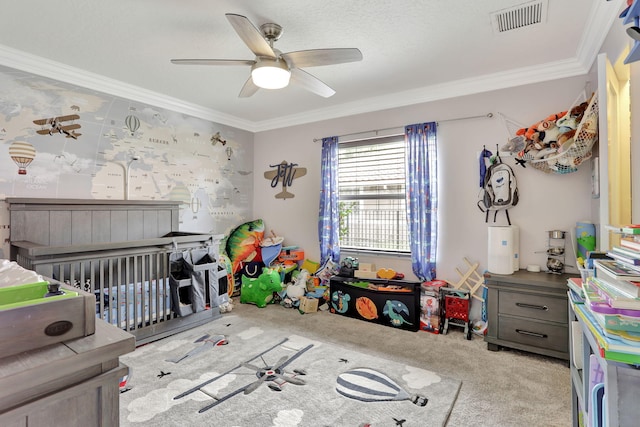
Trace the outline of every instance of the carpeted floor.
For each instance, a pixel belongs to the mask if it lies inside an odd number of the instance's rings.
[[[130,389],[121,395],[121,425],[138,427],[162,425],[167,426],[202,425],[229,426],[348,426],[352,425],[391,426],[404,423],[423,426],[444,426],[460,388],[460,381],[443,377],[427,369],[395,362],[290,333],[284,329],[231,314],[216,321],[138,348],[134,353],[122,357],[121,361],[129,366],[133,374],[128,385]]]
[[[323,343],[328,348],[333,346],[345,354],[360,353],[394,362],[404,367],[411,366],[436,373],[440,377],[461,380],[462,384],[446,425],[455,427],[478,426],[571,426],[570,389],[569,371],[566,361],[505,349],[498,352],[489,352],[481,337],[475,335],[471,341],[464,339],[461,328],[450,328],[448,335],[436,335],[425,332],[409,332],[323,312],[302,315],[296,310],[273,305],[261,309],[251,305],[236,304],[234,310],[211,324],[231,324],[236,317],[261,327],[282,330],[304,341]],[[125,408],[133,399],[132,391],[121,395],[121,425],[138,426],[125,420],[129,410]],[[373,427],[385,425],[397,425],[392,419],[405,420],[403,427],[431,425],[426,421],[416,422],[407,418],[390,417],[391,424],[372,423]],[[215,422],[201,425],[236,425],[241,426],[302,425],[261,421],[257,424],[243,423],[220,424]],[[343,424],[338,421],[329,425],[357,427],[361,424],[351,420]],[[299,386],[286,384],[283,394]],[[195,347],[193,343],[184,346],[184,353]],[[134,369],[131,384],[134,388],[137,374]],[[318,405],[327,396],[317,395]],[[206,406],[206,402],[199,401],[194,407]],[[247,358],[260,351],[257,347]],[[172,351],[172,357],[177,356],[180,351]],[[162,340],[152,345],[164,345]],[[399,382],[406,385],[400,377]]]

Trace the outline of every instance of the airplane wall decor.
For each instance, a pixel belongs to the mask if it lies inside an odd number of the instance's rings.
[[[278,199],[285,199],[296,197],[293,193],[287,191],[287,188],[291,186],[294,179],[304,176],[307,172],[307,169],[303,167],[295,167],[299,165],[295,163],[288,163],[287,161],[283,161],[279,164],[273,165],[269,165],[269,167],[276,168],[275,170],[263,172],[266,179],[271,179],[271,187],[274,188],[282,181],[282,191],[274,197]]]
[[[41,129],[36,131],[39,135],[52,135],[55,133],[65,134],[67,138],[77,139],[81,134],[74,131],[82,126],[72,122],[77,119],[81,117],[75,113],[71,115],[61,116],[53,118],[49,118],[34,120],[33,123],[42,127]],[[73,123],[65,124],[63,122],[68,122],[70,121]],[[49,128],[45,128],[48,124]]]

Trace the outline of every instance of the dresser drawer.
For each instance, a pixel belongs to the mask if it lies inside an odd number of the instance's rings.
[[[506,314],[540,320],[549,321],[567,324],[568,318],[568,304],[566,298],[560,298],[544,295],[538,295],[500,290],[498,298],[498,311],[499,315]]]
[[[568,327],[557,325],[504,316],[499,318],[499,328],[498,337],[499,339],[542,348],[564,352],[568,352]]]

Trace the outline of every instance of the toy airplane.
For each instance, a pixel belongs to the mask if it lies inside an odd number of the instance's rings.
[[[227,371],[192,388],[175,396],[173,400],[180,399],[229,374],[243,367],[253,370],[258,379],[240,387],[233,391],[221,397],[214,397],[213,402],[201,408],[198,412],[202,413],[241,393],[249,394],[256,390],[262,383],[268,383],[270,389],[277,391],[281,391],[281,387],[284,383],[288,383],[296,385],[306,385],[305,381],[293,375],[287,375],[284,368],[314,346],[310,344],[290,356],[283,356],[273,365],[267,364],[262,356],[285,343],[289,339],[285,338],[284,340],[267,349],[245,362],[241,363]],[[265,366],[256,366],[250,363],[260,358]],[[304,370],[295,369],[294,373],[300,375],[305,375]]]
[[[264,177],[267,179],[271,179],[271,187],[275,188],[282,179],[282,191],[274,197],[278,199],[286,199],[296,197],[293,193],[287,191],[287,188],[292,184],[294,179],[304,176],[307,172],[306,168],[299,167],[294,163],[289,163],[283,160],[280,164],[272,165],[268,165],[271,167],[275,167],[276,170],[264,172]]]
[[[221,132],[218,132],[212,136],[210,140],[211,140],[212,145],[216,145],[217,142],[220,142],[224,147],[226,144],[226,140],[222,139],[220,133]]]
[[[205,335],[194,342],[204,342],[201,346],[196,347],[187,353],[177,358],[173,359],[167,359],[168,362],[179,363],[184,360],[190,358],[194,357],[199,354],[215,347],[228,344],[228,341],[224,335],[216,335],[212,338],[209,334]]]
[[[67,138],[77,139],[81,134],[75,132],[75,130],[80,128],[82,125],[73,123],[65,124],[63,122],[71,121],[81,118],[76,113],[71,115],[61,116],[58,117],[34,120],[34,124],[42,126],[42,129],[35,131],[41,135],[52,135],[55,133],[65,134]],[[45,128],[46,124],[50,126],[48,129]]]

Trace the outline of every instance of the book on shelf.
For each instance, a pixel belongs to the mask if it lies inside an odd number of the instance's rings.
[[[613,308],[637,310],[640,310],[640,298],[633,297],[612,286],[607,282],[597,277],[589,278],[589,288],[598,294],[607,304]]]
[[[597,319],[599,315],[604,320],[603,327],[613,330],[627,330],[636,332],[640,332],[640,310],[613,308],[603,298],[590,288],[586,288],[583,304],[589,308]]]
[[[567,279],[567,284],[569,288],[579,296],[579,297],[584,298],[584,294],[583,285],[582,279],[578,277],[571,277]]]
[[[614,247],[611,251],[607,251],[607,255],[617,261],[623,262],[623,263],[635,266],[640,266],[640,259],[628,254],[627,253],[616,249],[619,249]]]
[[[578,317],[587,328],[597,343],[600,356],[608,360],[616,361],[629,364],[640,364],[640,346],[632,346],[620,341],[607,337],[603,332],[597,321],[593,317],[589,309],[584,306],[578,305],[573,305],[574,311]]]
[[[634,298],[640,298],[640,282],[629,280],[625,280],[617,279],[606,270],[600,269],[596,271],[596,277],[610,286],[614,288],[624,295]]]
[[[640,281],[640,271],[630,265],[627,265],[616,260],[594,260],[594,266],[596,271],[602,271],[617,280]]]
[[[625,248],[639,252],[640,252],[640,239],[636,241],[636,237],[622,237],[620,240],[620,245]]]
[[[618,233],[623,234],[636,235],[640,235],[640,224],[631,224],[627,225],[619,226],[607,225],[606,224],[605,229]]]
[[[640,251],[625,247],[621,245],[622,246],[615,246],[610,250],[612,251],[619,254],[636,259],[640,259]]]

